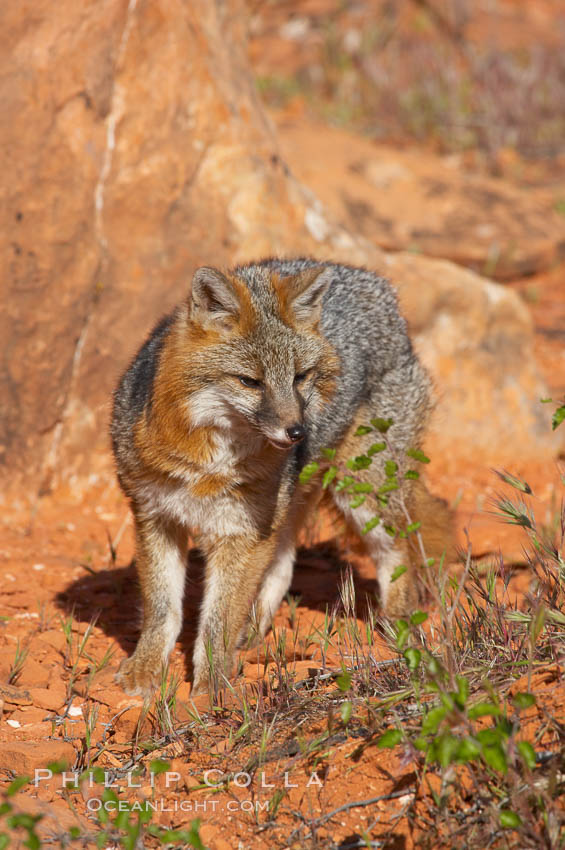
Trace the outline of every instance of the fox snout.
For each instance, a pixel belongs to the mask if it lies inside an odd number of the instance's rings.
[[[301,423],[297,422],[287,427],[282,427],[276,430],[273,434],[268,436],[269,441],[278,448],[283,449],[289,449],[303,440],[306,435],[306,429]]]
[[[278,449],[288,450],[305,439],[307,432],[307,428],[304,421],[304,413],[305,403],[296,386],[291,375],[286,376],[286,380],[274,380],[266,376],[263,389],[261,404],[257,410],[256,421],[259,428],[267,440]]]
[[[286,429],[286,433],[288,437],[292,443],[297,443],[303,440],[306,433],[305,429],[302,424],[296,423]]]

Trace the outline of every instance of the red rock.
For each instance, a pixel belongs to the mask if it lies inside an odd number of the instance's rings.
[[[399,300],[411,328],[416,349],[434,379],[437,395],[437,405],[432,418],[426,449],[431,458],[450,465],[453,472],[462,461],[485,467],[509,465],[515,472],[519,472],[519,464],[550,462],[564,436],[551,432],[549,405],[539,404],[546,390],[532,353],[525,356],[521,340],[532,344],[532,321],[526,306],[511,290],[483,279],[470,270],[459,268],[451,263],[401,253],[388,258],[387,271],[398,284]],[[531,453],[523,446],[527,444],[533,448]]]
[[[200,826],[199,835],[203,842],[207,846],[216,846],[216,839],[219,829],[216,825],[205,823]]]
[[[227,264],[269,254],[306,254],[366,265],[391,275],[406,305],[422,299],[429,308],[417,331],[419,345],[440,389],[436,446],[440,452],[488,450],[484,464],[501,463],[496,452],[543,462],[554,454],[563,437],[550,438],[549,410],[539,411],[538,398],[546,394],[534,363],[531,326],[523,320],[519,301],[449,264],[414,256],[388,259],[363,233],[356,218],[348,232],[336,224],[341,212],[325,207],[289,174],[259,103],[245,53],[244,30],[249,14],[242,0],[170,0],[138,5],[117,0],[51,3],[37,16],[26,15],[15,0],[2,3],[2,29],[7,47],[0,57],[3,94],[2,149],[8,152],[3,172],[0,225],[10,247],[0,255],[0,280],[3,286],[0,338],[10,355],[0,368],[0,395],[7,400],[0,424],[0,448],[6,461],[5,502],[57,488],[77,500],[92,484],[92,474],[113,481],[106,426],[108,402],[117,377],[157,318],[185,296],[192,271],[200,263]],[[532,244],[535,263],[555,255],[557,221],[544,205],[534,212],[497,185],[496,196],[512,204],[511,215],[497,216],[494,237],[475,222],[465,248],[473,264],[484,269],[485,245],[495,242],[504,225],[517,244],[488,264],[495,272],[516,257],[513,268],[532,269],[521,221],[542,230]],[[454,216],[445,215],[431,235],[419,233],[404,191],[394,232],[408,231],[388,247],[409,247],[416,237],[429,252],[455,256],[461,241],[453,238]],[[382,180],[391,180],[391,166],[382,154],[364,174],[386,206],[389,202]],[[40,640],[63,652],[66,638],[44,632]],[[455,308],[472,291],[471,322]],[[324,184],[338,173],[323,160]],[[458,200],[472,184],[464,177],[456,194]],[[338,186],[351,187],[354,177],[347,171]],[[399,153],[392,170],[409,167]],[[446,307],[446,277],[452,290]],[[479,244],[477,258],[469,252]]]
[[[43,723],[47,713],[45,709],[31,706],[33,707],[21,708],[15,711],[10,715],[10,719],[18,721],[22,726],[32,724]]]
[[[302,647],[299,641],[295,641],[296,634],[290,629],[286,628],[276,628],[275,633],[271,633],[268,637],[266,641],[262,642],[256,649],[252,649],[247,652],[245,656],[249,661],[255,660],[261,662],[271,662],[276,658],[283,659],[289,661],[302,657]]]
[[[11,743],[4,743],[0,748],[0,767],[12,771],[17,775],[32,775],[35,769],[46,768],[49,763],[56,762],[65,762],[69,770],[73,767],[76,754],[72,744],[61,741],[18,741]]]
[[[34,705],[40,708],[55,712],[62,708],[66,701],[66,692],[62,689],[53,690],[44,688],[30,688],[29,692]]]
[[[68,646],[66,638],[62,630],[53,629],[49,629],[40,633],[38,640],[40,643],[59,652],[64,652]]]
[[[242,674],[245,680],[246,681],[252,683],[264,677],[265,672],[265,665],[262,663],[245,662],[243,665]]]
[[[374,142],[340,129],[310,123],[302,117],[293,121],[284,113],[279,116],[279,131],[285,156],[300,179],[312,188],[329,208],[334,210],[352,233],[360,233],[386,250],[410,250],[428,256],[447,259],[499,280],[506,280],[531,274],[549,267],[565,256],[565,225],[555,208],[553,194],[547,191],[518,188],[503,180],[473,173],[454,157],[439,156],[418,148],[403,150]],[[324,155],[317,155],[321,132],[324,138]]]
[[[185,294],[190,273],[198,263],[281,251],[292,227],[295,251],[306,251],[315,244],[304,225],[299,193],[286,177],[257,100],[254,84],[246,64],[243,30],[247,14],[242,0],[181,2],[126,5],[120,0],[76,4],[66,1],[33,18],[23,14],[17,2],[4,4],[2,24],[8,47],[2,54],[4,150],[18,151],[17,160],[6,162],[0,226],[9,235],[10,251],[3,252],[0,278],[11,293],[1,317],[0,335],[11,355],[0,378],[0,392],[8,398],[0,440],[13,471],[27,479],[30,495],[53,484],[55,470],[67,477],[109,468],[105,426],[107,398],[118,373],[138,345],[140,332]]]
[[[135,736],[142,713],[142,705],[138,706],[134,706],[122,712],[113,722],[113,727],[116,733],[115,737],[116,741],[125,743],[129,741]]]
[[[29,686],[39,688],[47,687],[51,678],[51,671],[47,666],[39,663],[34,658],[28,657],[25,661],[22,671],[18,679],[18,684],[23,687]]]
[[[49,806],[44,805],[46,795],[42,792],[42,799],[37,799],[26,794],[20,793],[13,799],[17,810],[31,814],[41,814],[42,818],[37,827],[38,834],[45,839],[51,838],[54,831],[66,830],[78,826],[84,831],[89,830],[89,822],[77,814],[76,810],[71,809],[67,801],[55,796],[50,802]]]
[[[53,733],[53,723],[49,721],[26,723],[20,717],[19,722],[22,723],[21,727],[10,731],[10,740],[19,741],[35,741],[47,738]]]
[[[210,696],[206,693],[201,694],[189,698],[186,704],[188,711],[194,713],[194,711],[200,714],[208,712],[210,709]]]
[[[4,648],[0,650],[0,682],[7,682],[14,662],[15,654],[15,648]]]
[[[176,692],[176,698],[177,702],[181,701],[185,701],[189,700],[192,687],[191,683],[187,681],[182,681],[179,685]]]
[[[0,700],[4,701],[7,704],[24,706],[32,704],[32,698],[30,692],[23,688],[13,685],[0,683]]]
[[[210,702],[209,695],[205,693],[194,696],[191,696],[192,686],[190,682],[186,681],[180,684],[177,690],[176,697],[176,712],[177,718],[183,722],[190,720],[195,710],[200,713],[210,710]]]
[[[115,676],[119,666],[113,665],[112,667],[108,667],[97,673],[91,679],[89,674],[82,676],[76,680],[73,686],[73,690],[78,694],[84,697],[91,696],[95,692],[104,692],[110,690],[118,691],[116,683]]]
[[[113,685],[104,687],[94,687],[89,692],[89,697],[110,707],[114,713],[130,707],[141,707],[144,699],[140,696],[126,694],[118,685],[114,684]]]
[[[305,660],[303,661],[298,661],[289,667],[290,672],[294,672],[294,681],[298,682],[308,678],[315,678],[320,671],[320,668],[314,663],[311,661]]]

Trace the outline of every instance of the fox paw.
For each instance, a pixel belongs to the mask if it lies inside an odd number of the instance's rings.
[[[131,695],[140,695],[147,699],[152,696],[159,683],[160,677],[160,670],[156,670],[144,659],[137,657],[135,654],[125,659],[121,664],[115,677],[116,682],[123,688],[125,692]]]
[[[190,697],[203,695],[209,693],[210,684],[208,678],[201,676],[196,679],[192,684],[190,692]]]
[[[386,618],[392,621],[402,618],[408,617],[418,607],[418,596],[413,582],[406,573],[400,576],[399,580],[391,586],[383,613]]]

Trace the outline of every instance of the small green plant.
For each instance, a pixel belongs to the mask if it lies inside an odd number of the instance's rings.
[[[565,401],[558,406],[554,412],[552,419],[552,429],[555,430],[565,419]],[[553,398],[545,398],[541,399],[541,403],[554,403]]]
[[[107,787],[104,770],[96,767],[86,770],[79,779],[79,783],[91,779],[102,786],[96,815],[98,828],[94,831],[78,825],[61,831],[57,838],[60,846],[64,847],[77,839],[84,846],[94,845],[100,848],[111,846],[128,850],[140,850],[146,845],[143,839],[151,837],[163,845],[173,848],[193,848],[197,850],[206,850],[199,834],[200,822],[197,818],[191,822],[189,829],[166,829],[152,822],[154,809],[149,800],[129,801],[120,797],[112,787]],[[3,793],[3,801],[0,805],[0,850],[13,846],[24,846],[33,850],[52,845],[52,839],[44,841],[37,828],[44,817],[44,813],[32,814],[20,811],[12,798],[29,784],[31,778],[24,776],[15,778]],[[150,765],[151,772],[155,776],[170,769],[169,762],[154,759]],[[47,766],[54,774],[62,773],[67,765],[51,764]]]
[[[91,661],[92,668],[96,666],[96,662],[86,653],[86,648],[93,631],[95,625],[95,621],[90,622],[86,628],[83,635],[77,634],[75,639],[73,629],[74,621],[74,611],[72,611],[67,619],[60,618],[60,623],[66,642],[66,649],[64,661],[65,667],[70,671],[70,675],[67,685],[67,699],[71,698],[73,692],[73,688],[77,678],[80,673],[80,665],[85,660]],[[112,653],[111,649],[108,654],[108,660]]]
[[[29,647],[20,647],[20,643],[18,638],[14,660],[10,667],[8,678],[8,684],[15,685],[17,682],[23,670],[24,665],[29,653]]]
[[[176,674],[169,675],[169,667],[167,664],[162,671],[160,687],[155,699],[153,709],[155,720],[155,730],[158,736],[165,735],[170,735],[175,736],[174,727],[174,721],[177,698],[177,691],[180,684],[179,676]]]
[[[561,847],[556,785],[542,777],[544,756],[522,721],[537,709],[531,681],[535,669],[555,662],[562,642],[565,566],[561,553],[565,537],[565,511],[556,527],[562,534],[558,543],[539,529],[529,499],[534,496],[527,482],[507,471],[497,471],[498,478],[519,493],[518,499],[501,494],[496,501],[496,515],[504,521],[521,526],[528,535],[533,548],[528,564],[538,580],[537,591],[529,596],[527,610],[516,610],[498,595],[497,570],[489,569],[484,581],[473,563],[470,546],[459,579],[448,577],[440,563],[437,571],[429,571],[418,522],[414,522],[401,495],[406,481],[418,478],[420,472],[406,461],[429,462],[420,450],[407,450],[405,459],[395,457],[387,436],[391,420],[374,419],[357,429],[359,437],[375,432],[376,439],[367,452],[338,465],[335,451],[324,450],[323,459],[302,469],[301,480],[305,484],[319,474],[322,489],[331,485],[351,496],[351,509],[370,502],[374,511],[363,529],[365,534],[382,522],[390,495],[396,492],[404,511],[405,524],[403,528],[384,527],[391,536],[415,536],[427,583],[433,585],[437,611],[433,618],[421,610],[383,627],[404,668],[404,686],[375,705],[365,702],[371,715],[382,714],[374,733],[360,749],[375,744],[380,750],[400,746],[416,761],[418,777],[437,809],[428,816],[438,824],[457,824],[456,814],[449,809],[454,790],[462,801],[464,776],[475,790],[488,822],[501,832],[514,831],[524,846]],[[378,690],[367,649],[371,644],[369,624],[374,625],[369,608],[366,643],[362,639],[355,618],[355,587],[349,574],[340,592],[345,619],[348,662],[336,679],[338,690],[349,695],[339,709],[346,731],[359,708],[359,696]],[[384,483],[378,488],[359,480],[357,473],[383,457]],[[565,404],[553,416],[554,429],[565,419]],[[401,709],[407,697],[415,700],[415,710],[408,715]],[[432,772],[441,776],[441,791],[427,781]],[[526,686],[512,688],[512,682],[525,672]],[[383,731],[385,704],[390,709],[389,728]],[[333,711],[328,712],[328,729],[334,728]],[[403,571],[402,565],[390,576],[393,582]],[[478,841],[485,833],[477,826]]]
[[[9,847],[13,838],[20,839],[23,832],[25,839],[22,843],[31,850],[36,850],[41,847],[41,841],[36,829],[43,816],[42,814],[33,815],[18,811],[13,802],[14,795],[30,782],[30,778],[25,776],[15,778],[3,793],[3,801],[0,805],[0,850]]]
[[[120,798],[113,788],[105,787],[100,799],[102,803],[97,812],[99,830],[95,837],[98,848],[113,845],[129,850],[135,850],[144,846],[143,837],[153,837],[163,845],[171,847],[191,847],[197,850],[206,850],[199,834],[200,823],[198,819],[193,820],[188,830],[184,829],[173,830],[164,828],[151,822],[153,814],[153,808],[150,801],[128,801]],[[151,774],[157,775],[170,769],[169,763],[162,760],[155,760],[150,763]],[[93,773],[95,781],[104,782],[104,772],[95,767]]]
[[[82,711],[85,724],[85,735],[82,750],[80,756],[80,761],[86,768],[90,767],[91,751],[93,744],[93,736],[97,725],[99,710],[99,705],[87,702],[83,706]]]
[[[364,453],[349,459],[344,463],[336,463],[336,449],[327,448],[322,450],[323,460],[310,462],[302,470],[299,478],[300,484],[307,484],[317,473],[322,475],[321,485],[323,490],[332,485],[336,491],[352,496],[348,506],[354,510],[369,502],[374,515],[366,521],[361,533],[365,535],[382,523],[386,533],[393,537],[407,538],[411,535],[416,534],[423,562],[426,561],[422,540],[419,534],[420,523],[412,520],[408,510],[402,485],[402,481],[417,480],[421,475],[410,461],[427,464],[430,460],[420,449],[412,448],[406,450],[404,459],[399,457],[392,442],[388,439],[388,432],[393,424],[393,420],[376,417],[367,425],[360,425],[354,435],[360,437],[374,432],[375,440]],[[398,492],[399,501],[405,520],[404,526],[399,528],[383,521],[383,514],[389,503],[389,499],[394,492]],[[386,458],[383,463],[384,479],[382,484],[377,487],[367,481],[362,480],[356,473],[367,468],[378,461],[380,454],[386,451]]]
[[[106,651],[103,656],[99,661],[85,652],[84,657],[91,662],[91,665],[88,674],[86,689],[86,694],[88,694],[93,681],[96,675],[104,669],[105,669],[110,662],[115,652],[114,648],[110,647]]]
[[[306,66],[291,67],[289,74],[262,75],[255,81],[260,94],[272,107],[280,107],[299,94],[310,110],[331,124],[342,124],[380,140],[404,138],[432,143],[445,152],[478,150],[494,172],[500,171],[500,152],[507,149],[529,158],[546,158],[564,151],[564,119],[561,106],[565,97],[563,46],[544,37],[527,48],[516,49],[497,38],[477,41],[468,29],[475,16],[466,0],[438,3],[414,0],[412,14],[402,14],[398,3],[387,3],[374,10],[353,39],[349,36],[351,21],[348,3],[337,4],[330,16],[309,16],[308,52],[310,60]],[[503,31],[506,19],[499,4],[493,4],[487,13],[493,33]],[[561,197],[554,202],[558,213],[564,214],[565,202]],[[515,162],[515,170],[519,174],[520,164]]]
[[[291,629],[295,629],[297,625],[297,608],[301,600],[300,596],[291,595],[290,593],[287,593],[285,598],[289,606],[289,617],[290,625]]]

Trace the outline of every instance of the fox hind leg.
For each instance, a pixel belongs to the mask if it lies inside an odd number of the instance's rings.
[[[405,540],[393,539],[386,531],[382,522],[366,534],[362,534],[362,530],[374,513],[363,506],[355,509],[350,507],[351,496],[347,496],[340,492],[333,494],[335,504],[343,514],[347,522],[359,535],[367,552],[375,564],[376,573],[383,613],[390,618],[402,617],[412,612],[417,604],[417,593],[411,570],[410,553]],[[393,576],[398,567],[407,568],[397,577]]]
[[[355,508],[351,506],[353,495],[342,490],[337,492],[333,485],[328,489],[335,504],[343,515],[348,525],[355,530],[375,565],[382,608],[386,616],[393,618],[404,616],[413,610],[417,602],[417,593],[407,540],[390,535],[385,527],[400,529],[406,525],[399,493],[393,490],[386,493],[387,503],[378,507],[374,495],[370,495],[365,503]],[[379,436],[375,431],[357,437],[358,426],[367,424],[373,414],[364,406],[357,414],[348,433],[338,448],[337,460],[343,462],[367,452],[372,443],[380,443]],[[385,463],[394,459],[388,450],[374,452],[371,465],[355,473],[360,481],[371,484],[375,492],[386,482]],[[401,422],[399,426],[393,423],[387,437],[402,455],[402,445],[410,445],[410,436]],[[366,525],[375,515],[380,517],[379,523],[367,533],[363,533]],[[402,481],[400,485],[406,489],[404,494],[407,498],[413,481]],[[400,567],[406,567],[405,571],[394,572]]]
[[[410,555],[407,544],[402,541],[391,541],[392,545],[387,548],[383,547],[380,540],[375,547],[374,540],[368,540],[367,547],[370,555],[375,563],[379,587],[381,604],[384,614],[391,619],[403,617],[411,614],[417,605],[418,597],[411,566]],[[406,568],[396,577],[393,573],[401,567]]]

